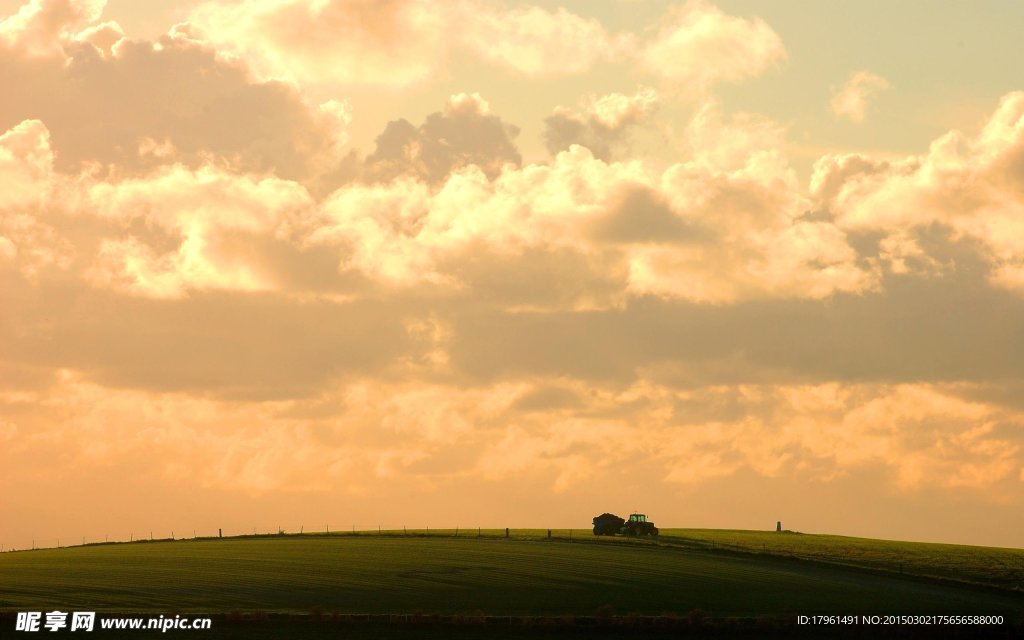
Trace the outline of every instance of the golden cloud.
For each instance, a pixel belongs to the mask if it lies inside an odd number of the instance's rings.
[[[890,385],[754,385],[716,386],[680,391],[642,380],[621,388],[596,387],[573,379],[539,379],[465,388],[442,384],[353,379],[315,400],[329,410],[311,417],[306,400],[244,403],[203,399],[187,394],[108,389],[86,381],[81,374],[64,369],[47,389],[0,395],[0,409],[30,402],[40,410],[15,422],[0,422],[9,444],[5,454],[10,465],[28,464],[58,446],[67,460],[64,475],[95,466],[113,466],[149,451],[162,451],[155,473],[200,488],[258,493],[281,490],[319,491],[351,483],[371,489],[379,483],[426,483],[440,488],[472,477],[499,484],[527,476],[544,477],[554,491],[566,491],[583,483],[653,467],[669,483],[705,483],[745,469],[764,477],[790,477],[816,481],[876,473],[879,465],[892,487],[907,493],[938,486],[1003,500],[1022,462],[1022,443],[1007,426],[1019,427],[1024,416],[1001,407],[963,399],[964,386],[924,384]],[[558,403],[524,409],[521,401],[553,385],[587,399],[586,404]],[[711,418],[707,408],[722,402],[736,406],[733,419]]]
[[[860,124],[865,118],[869,100],[879,91],[891,88],[891,84],[886,79],[867,71],[857,71],[834,93],[830,106],[833,114],[838,118],[844,118]]]
[[[722,10],[703,0],[689,0],[685,5],[671,9],[664,18],[652,41],[642,47],[639,54],[640,65],[646,72],[676,83],[692,84],[704,91],[716,82],[735,82],[758,75],[785,58],[786,54],[781,39],[770,26],[758,18],[750,19],[727,15]]]
[[[954,240],[966,238],[980,242],[985,249],[984,258],[990,265],[989,279],[993,285],[1015,291],[1024,290],[1024,193],[1020,187],[1024,151],[1024,93],[1015,92],[1002,97],[998,107],[978,135],[972,138],[957,131],[949,132],[932,143],[927,153],[893,162],[877,162],[857,156],[829,156],[818,161],[812,185],[823,205],[837,215],[839,227],[846,230],[881,232],[888,238],[886,246],[890,268],[898,272],[907,271],[903,256],[919,255],[926,263],[935,259],[919,250],[907,239],[933,225],[939,225],[950,230]]]

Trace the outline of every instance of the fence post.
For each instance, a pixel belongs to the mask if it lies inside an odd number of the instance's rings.
[[[505,537],[508,538],[509,536],[509,528],[506,527],[505,530]]]
[[[218,530],[218,538],[222,538],[222,530],[220,527]]]

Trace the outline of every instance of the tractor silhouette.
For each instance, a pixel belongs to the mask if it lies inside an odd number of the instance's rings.
[[[632,513],[627,520],[610,513],[605,513],[593,519],[593,534],[600,536],[612,536],[618,534],[629,536],[657,536],[659,531],[653,522],[648,521],[645,514]]]

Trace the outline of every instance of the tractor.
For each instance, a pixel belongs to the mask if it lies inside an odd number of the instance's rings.
[[[605,513],[593,519],[593,531],[594,535],[612,536],[618,534],[629,536],[657,536],[659,531],[653,522],[649,522],[645,514],[632,513],[627,520],[610,513]]]

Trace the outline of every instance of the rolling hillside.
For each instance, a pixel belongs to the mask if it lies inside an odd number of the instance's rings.
[[[891,571],[890,543],[851,542],[848,547],[813,536],[776,536],[781,547],[770,555],[764,542],[740,532],[666,531],[659,543],[621,539],[599,541],[577,532],[572,543],[557,530],[550,541],[541,531],[517,532],[509,540],[491,531],[492,536],[403,535],[272,536],[99,545],[0,554],[0,610],[83,608],[102,611],[225,613],[233,611],[379,613],[440,613],[482,612],[488,615],[592,615],[602,605],[619,614],[686,614],[698,609],[716,617],[829,613],[999,613],[1014,619],[1024,616],[1024,598],[1018,589],[970,586],[949,581],[983,582],[986,570],[1014,557],[1014,551],[968,548],[955,557],[932,545],[903,547],[904,576]],[[793,555],[851,556],[845,548],[860,548],[857,562],[877,569],[795,559]],[[909,574],[908,568],[931,568],[947,580],[933,580]],[[951,575],[950,564],[965,567],[961,575]],[[993,584],[1006,581],[997,571]]]

